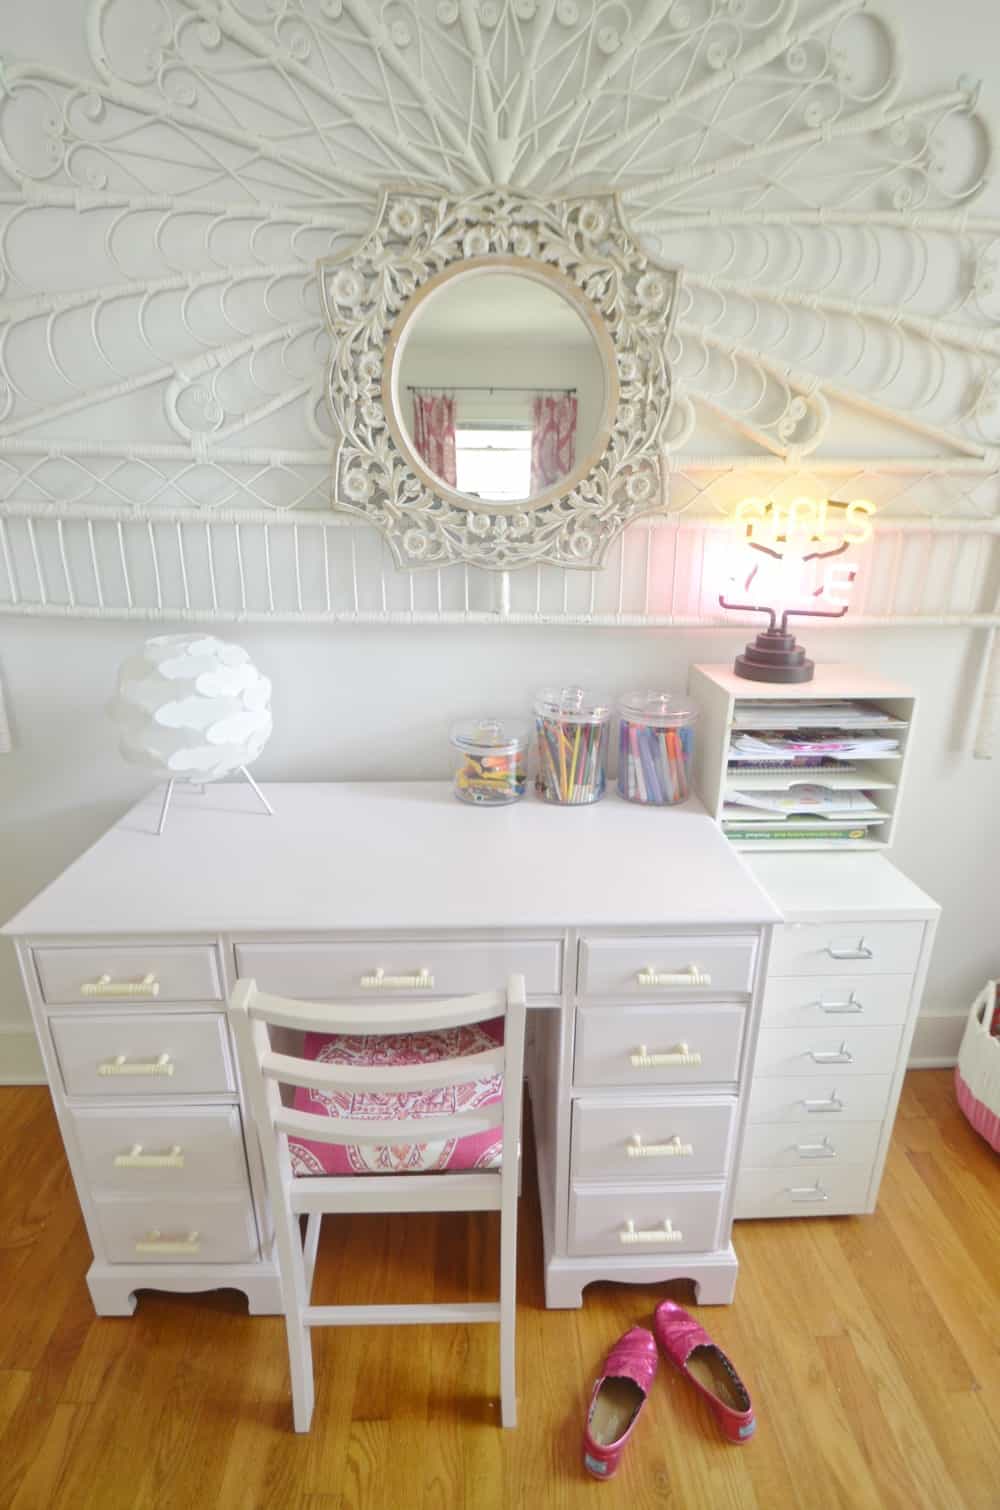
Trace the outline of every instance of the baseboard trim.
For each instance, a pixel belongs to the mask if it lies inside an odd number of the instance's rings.
[[[46,1083],[46,1077],[35,1035],[31,1029],[24,1029],[10,1025],[0,1025],[0,1085],[42,1085]]]
[[[958,1053],[966,1022],[967,1013],[923,1013],[918,1016],[908,1059],[908,1068],[913,1069],[953,1067],[957,1062]]]

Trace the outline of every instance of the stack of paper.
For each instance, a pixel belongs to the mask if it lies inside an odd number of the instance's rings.
[[[792,822],[796,819],[807,819],[812,823],[817,820],[834,822],[849,820],[852,826],[876,826],[888,820],[888,815],[878,809],[877,804],[863,792],[855,790],[839,790],[817,784],[800,785],[789,791],[755,791],[747,793],[731,787],[725,791],[722,818],[743,824],[758,823]]]
[[[870,733],[849,733],[840,729],[818,728],[810,731],[797,727],[784,734],[733,733],[728,758],[733,762],[760,762],[768,760],[785,760],[799,756],[822,756],[839,760],[860,757],[876,758],[898,753],[899,739]]]

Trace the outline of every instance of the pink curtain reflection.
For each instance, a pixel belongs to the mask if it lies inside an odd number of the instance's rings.
[[[413,396],[414,414],[414,442],[416,450],[430,471],[452,487],[456,486],[455,401],[453,395],[443,393],[415,392]]]
[[[533,426],[531,460],[531,491],[533,495],[556,483],[570,471],[574,465],[577,418],[577,397],[575,393],[536,394],[532,406]]]

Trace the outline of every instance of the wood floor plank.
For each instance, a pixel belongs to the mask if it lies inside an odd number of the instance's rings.
[[[498,1428],[497,1332],[489,1327],[337,1328],[316,1333],[317,1407],[310,1435],[292,1432],[285,1329],[281,1318],[247,1316],[244,1300],[225,1291],[198,1296],[143,1295],[131,1319],[96,1319],[84,1283],[89,1252],[46,1090],[0,1090],[8,1135],[0,1156],[11,1216],[0,1239],[0,1417],[0,1508],[9,1510],[401,1510],[593,1510],[749,1510],[997,1510],[1000,1434],[1000,1162],[957,1112],[949,1071],[923,1071],[907,1077],[878,1211],[872,1217],[739,1222],[734,1236],[742,1270],[734,1306],[697,1309],[690,1286],[591,1285],[580,1311],[544,1310],[537,1199],[530,1157],[526,1163],[519,1246],[518,1349],[520,1425],[509,1433]],[[631,1325],[651,1326],[654,1307],[668,1292],[694,1311],[743,1373],[758,1409],[758,1435],[743,1448],[724,1442],[704,1401],[664,1361],[617,1478],[598,1486],[582,1470],[579,1445],[589,1389],[609,1347]],[[326,1221],[317,1268],[318,1300],[483,1299],[496,1281],[496,1217],[462,1214]]]

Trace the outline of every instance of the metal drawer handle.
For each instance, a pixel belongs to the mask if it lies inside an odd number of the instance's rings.
[[[126,998],[149,997],[158,997],[161,984],[151,972],[136,981],[113,981],[111,975],[104,973],[95,981],[82,983],[79,989],[82,997],[122,997]]]
[[[175,1067],[167,1053],[161,1053],[156,1059],[147,1061],[134,1060],[130,1061],[123,1055],[118,1055],[112,1060],[98,1064],[97,1073],[102,1076],[173,1076]]]
[[[833,1051],[809,1051],[809,1056],[816,1064],[854,1064],[854,1055],[847,1049],[846,1042],[842,1040],[839,1050]]]
[[[800,1158],[837,1158],[837,1151],[829,1137],[824,1136],[821,1142],[812,1144],[806,1143],[796,1144],[795,1149]]]
[[[786,1193],[790,1195],[793,1201],[801,1203],[822,1202],[829,1200],[829,1192],[825,1191],[818,1181],[813,1186],[799,1187],[787,1187]]]
[[[825,952],[832,958],[836,960],[858,960],[874,958],[874,951],[866,946],[863,936],[856,947],[852,949],[837,949],[827,944]]]
[[[845,1104],[833,1090],[828,1098],[822,1099],[804,1099],[801,1103],[808,1113],[841,1112],[844,1108]]]
[[[659,972],[651,964],[636,973],[636,982],[641,987],[672,986],[706,986],[711,984],[711,974],[703,971],[695,964],[690,964],[684,972]]]
[[[630,1136],[626,1149],[627,1156],[631,1158],[648,1157],[693,1157],[694,1150],[692,1143],[682,1143],[679,1135],[675,1134],[670,1139],[663,1143],[646,1144],[639,1133],[635,1133]]]
[[[200,1233],[196,1230],[189,1231],[184,1238],[164,1238],[159,1229],[151,1229],[141,1241],[135,1242],[134,1249],[137,1254],[150,1253],[169,1255],[197,1255],[200,1251]]]
[[[853,988],[846,1001],[829,1001],[821,999],[815,1004],[822,1012],[829,1014],[856,1014],[864,1012],[864,1006],[856,998]]]
[[[372,973],[364,975],[360,978],[361,989],[376,990],[432,989],[434,985],[434,976],[427,968],[421,968],[416,974],[404,975],[387,975],[382,967],[378,967]]]
[[[181,1145],[173,1145],[167,1150],[161,1153],[145,1153],[141,1144],[133,1144],[129,1152],[117,1154],[114,1158],[114,1166],[121,1168],[185,1168],[185,1158]]]
[[[632,1219],[627,1219],[624,1226],[619,1232],[619,1240],[621,1244],[661,1243],[674,1243],[683,1241],[683,1233],[673,1228],[670,1219],[665,1218],[661,1227],[648,1229],[637,1229]]]
[[[642,1068],[651,1068],[665,1066],[699,1066],[702,1062],[701,1051],[691,1051],[687,1043],[680,1043],[667,1052],[650,1054],[645,1044],[639,1045],[637,1050],[630,1055],[630,1062],[633,1067]]]

